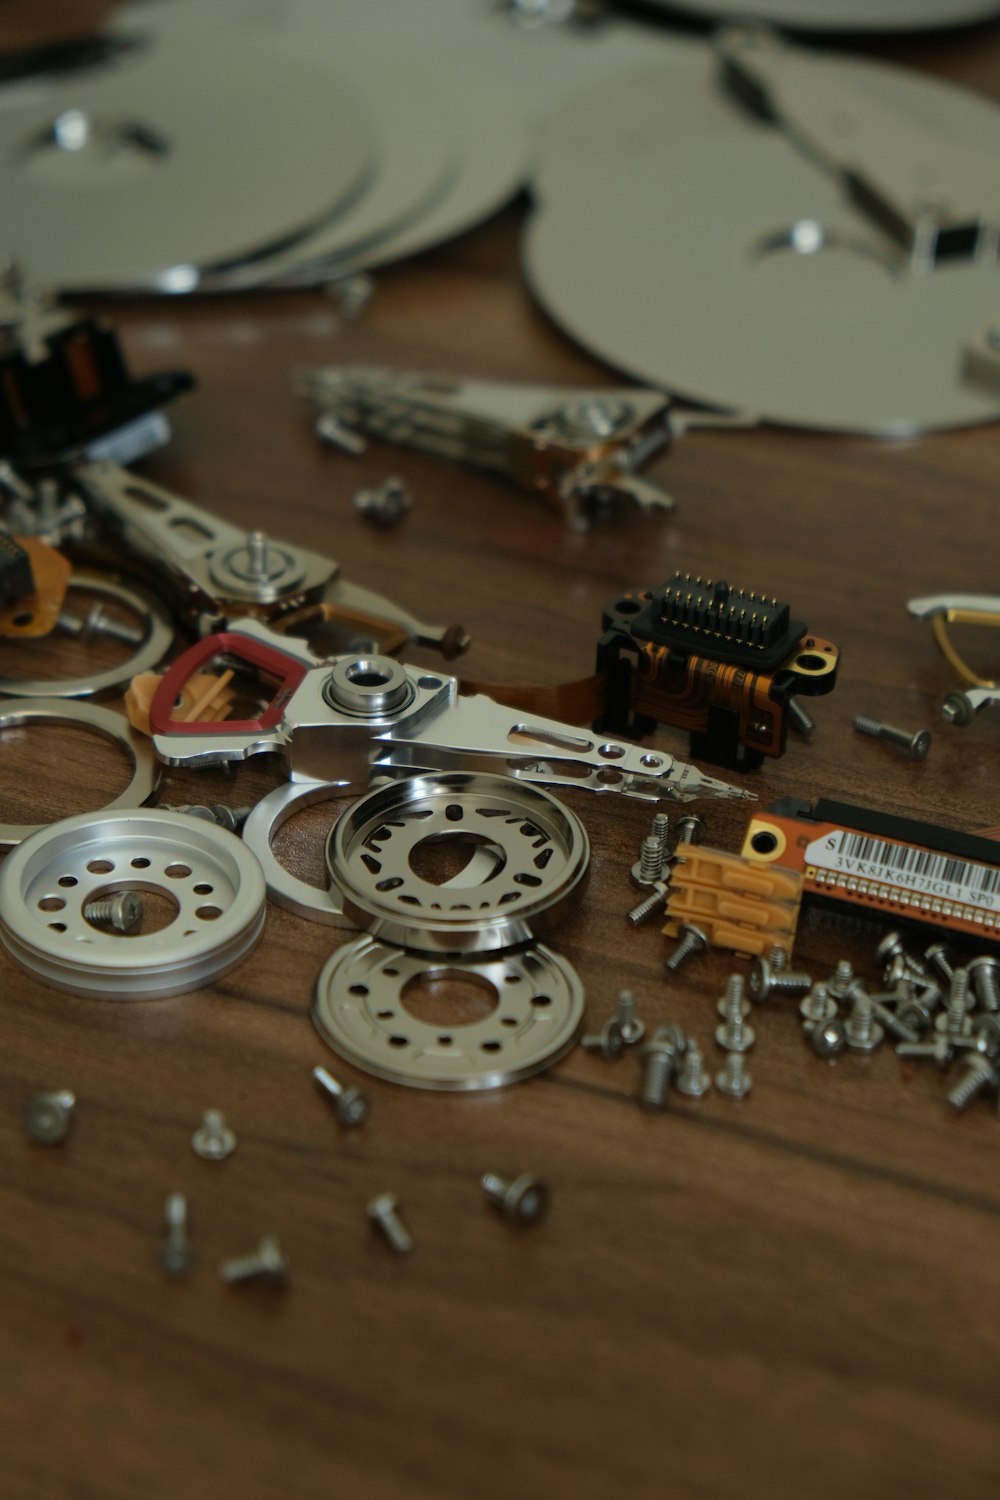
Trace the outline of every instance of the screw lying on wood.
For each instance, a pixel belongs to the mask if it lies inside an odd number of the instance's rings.
[[[265,1282],[284,1288],[288,1279],[288,1261],[276,1236],[268,1235],[262,1238],[256,1251],[248,1255],[224,1261],[219,1269],[220,1279],[229,1284],[238,1284],[254,1281]]]
[[[368,1095],[360,1087],[343,1085],[324,1068],[317,1065],[312,1071],[312,1076],[317,1085],[333,1103],[338,1123],[345,1128],[352,1128],[363,1123],[369,1115],[370,1103]]]
[[[527,1173],[510,1180],[496,1174],[488,1173],[481,1178],[481,1186],[487,1197],[503,1214],[510,1221],[520,1226],[527,1226],[541,1221],[547,1212],[549,1200],[549,1190],[547,1184],[535,1174]]]
[[[397,1213],[398,1199],[394,1194],[387,1193],[378,1196],[368,1203],[366,1211],[370,1220],[385,1236],[395,1253],[404,1254],[412,1252],[414,1241]]]
[[[170,1276],[184,1276],[190,1271],[194,1258],[187,1232],[187,1201],[184,1194],[174,1193],[167,1197],[164,1208],[166,1235],[160,1249],[159,1262],[162,1269]]]
[[[68,1135],[76,1102],[75,1094],[64,1090],[36,1094],[30,1098],[25,1108],[24,1117],[25,1130],[30,1140],[38,1144],[52,1145],[61,1143]]]
[[[907,749],[911,758],[916,760],[925,758],[931,743],[931,734],[925,730],[911,733],[885,724],[870,716],[859,715],[854,718],[854,728],[864,734],[877,738],[884,739]]]
[[[237,1139],[234,1131],[228,1126],[222,1113],[215,1110],[207,1110],[203,1115],[201,1124],[192,1137],[191,1144],[196,1153],[205,1160],[218,1161],[225,1159],[236,1149]]]

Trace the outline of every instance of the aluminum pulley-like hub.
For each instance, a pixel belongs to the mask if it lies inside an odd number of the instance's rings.
[[[402,947],[434,952],[487,952],[524,943],[551,929],[581,892],[589,861],[589,841],[581,823],[563,804],[535,786],[484,773],[447,773],[414,777],[382,787],[359,799],[334,825],[327,844],[327,861],[333,886],[342,894],[344,912],[361,928]]]
[[[510,1084],[543,1070],[571,1050],[581,1029],[584,998],[582,983],[569,963],[541,944],[493,955],[435,958],[403,950],[366,935],[336,951],[318,978],[312,1018],[321,1036],[339,1055],[370,1074],[407,1086],[445,1091],[490,1089]],[[445,980],[476,986],[494,1001],[489,1015],[465,1024],[433,1024],[408,1009],[408,999],[418,987]]]
[[[130,812],[106,811],[63,820],[25,840],[0,866],[0,940],[18,964],[53,986],[83,996],[125,1000],[162,997],[197,988],[229,970],[245,957],[263,931],[266,886],[259,864],[238,837],[210,823],[181,814],[146,809]],[[165,897],[177,914],[162,929],[128,936],[96,929],[83,913],[91,902],[123,889]]]

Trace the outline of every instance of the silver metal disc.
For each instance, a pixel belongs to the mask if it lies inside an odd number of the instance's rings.
[[[235,835],[205,821],[166,811],[146,810],[129,812],[108,811],[63,820],[25,840],[0,866],[0,940],[18,964],[57,988],[90,997],[130,1000],[174,995],[204,985],[243,960],[261,934],[265,911],[265,884],[258,862]],[[176,919],[159,931],[128,936],[97,930],[82,914],[90,900],[118,890],[157,892],[177,906]]]
[[[336,823],[327,842],[327,862],[332,884],[341,894],[345,913],[360,927],[399,946],[427,951],[485,952],[522,943],[550,930],[580,896],[589,865],[589,840],[577,817],[553,796],[532,785],[485,773],[442,773],[393,782],[360,798]],[[448,855],[466,862],[460,870],[452,873]]]
[[[110,740],[125,752],[131,763],[132,773],[129,785],[103,812],[139,807],[154,794],[162,772],[148,737],[137,732],[122,715],[95,705],[58,699],[29,698],[0,701],[0,731],[33,723],[58,723],[81,729]],[[5,824],[0,824],[0,848],[9,849],[34,835],[47,829],[48,825]],[[94,813],[86,816],[94,818],[102,814]]]
[[[322,783],[288,783],[277,788],[259,801],[248,816],[242,830],[243,841],[258,860],[264,873],[268,896],[278,905],[300,916],[331,926],[350,929],[355,925],[343,912],[338,892],[314,887],[282,866],[273,852],[272,843],[279,829],[292,817],[309,806],[322,802],[343,801],[349,795],[343,785]]]
[[[164,657],[174,639],[174,631],[170,614],[156,597],[135,585],[127,586],[105,576],[77,568],[70,577],[67,592],[82,590],[110,599],[132,611],[144,621],[144,637],[127,660],[107,669],[87,673],[71,679],[18,679],[0,675],[0,694],[22,697],[86,697],[124,686],[136,675],[154,669]],[[30,641],[20,640],[20,654],[28,665],[31,659]]]
[[[580,1032],[585,994],[578,977],[568,962],[541,945],[489,957],[436,959],[398,949],[367,935],[337,951],[324,966],[317,983],[313,1020],[321,1036],[338,1054],[368,1073],[402,1085],[435,1090],[481,1090],[508,1085],[543,1070],[571,1050]],[[496,998],[495,1010],[484,1019],[467,1024],[437,1025],[417,1018],[406,1008],[406,987],[443,979],[459,979],[482,986]]]
[[[312,228],[359,192],[372,165],[370,128],[350,84],[324,71],[241,43],[225,52],[190,45],[182,55],[150,46],[134,64],[95,77],[61,80],[41,90],[20,91],[0,109],[0,192],[4,205],[4,248],[27,267],[33,283],[59,288],[187,290],[197,282],[197,269],[261,252]]]
[[[1000,395],[963,380],[961,350],[970,333],[989,321],[996,303],[1000,272],[990,264],[961,264],[919,276],[906,271],[860,212],[848,206],[831,179],[808,163],[777,130],[740,116],[714,91],[707,59],[687,74],[677,68],[611,87],[576,105],[556,126],[553,151],[541,164],[542,205],[526,232],[525,268],[533,288],[551,316],[588,348],[631,375],[706,404],[753,411],[776,423],[894,435],[994,420],[1000,413]],[[872,90],[899,113],[942,124],[954,140],[992,148],[1000,199],[1000,108],[954,87],[881,65],[829,61],[827,67]],[[577,152],[569,144],[574,122],[590,118]],[[604,142],[587,157],[584,148],[598,121]]]
[[[760,20],[797,29],[831,31],[904,31],[946,28],[983,21],[1000,13],[996,0],[645,0],[670,12],[683,11],[724,21],[746,18]]]

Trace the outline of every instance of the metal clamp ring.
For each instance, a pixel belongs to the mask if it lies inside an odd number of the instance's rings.
[[[208,822],[166,810],[142,810],[123,812],[108,811],[63,820],[25,840],[0,866],[0,940],[18,964],[54,987],[84,996],[128,1000],[178,994],[207,984],[243,959],[262,933],[265,911],[265,884],[258,862],[236,836]],[[167,897],[178,910],[173,922],[159,930],[128,937],[94,928],[82,913],[90,902],[118,890],[146,891]]]
[[[122,715],[96,705],[69,702],[59,699],[39,699],[0,701],[0,732],[11,727],[38,722],[65,724],[101,735],[118,745],[131,760],[132,774],[129,786],[102,811],[140,807],[153,795],[159,782],[160,770],[149,741],[135,730]],[[30,836],[46,828],[47,824],[32,825],[8,823],[0,825],[0,848],[12,848]]]
[[[30,679],[25,681],[0,675],[0,693],[21,697],[68,698],[92,696],[124,686],[136,675],[155,668],[166,654],[174,638],[174,630],[169,613],[154,596],[134,586],[126,586],[106,576],[75,569],[70,578],[68,588],[88,591],[112,599],[144,618],[146,635],[127,661],[101,671],[61,680]]]
[[[581,1028],[584,1002],[583,986],[570,964],[542,944],[481,958],[430,956],[407,952],[366,935],[338,950],[324,967],[318,979],[312,1019],[321,1036],[340,1055],[369,1074],[403,1085],[439,1091],[482,1090],[508,1085],[545,1069],[572,1049]],[[443,978],[471,979],[494,993],[497,1002],[490,1016],[470,1024],[435,1025],[414,1016],[406,1007],[407,986]]]
[[[430,951],[486,952],[523,943],[549,930],[581,893],[589,861],[589,844],[585,830],[570,809],[536,786],[488,773],[439,773],[395,781],[360,798],[336,823],[328,839],[327,862],[333,884],[342,894],[344,911],[356,925],[402,947]],[[439,883],[421,870],[436,845],[465,844],[471,855],[463,871]]]
[[[288,783],[278,787],[259,801],[248,816],[242,830],[243,841],[255,856],[263,869],[268,895],[276,904],[300,916],[336,927],[350,928],[355,925],[344,915],[336,889],[324,891],[299,878],[281,865],[272,850],[272,842],[279,829],[298,812],[315,803],[339,800],[351,795],[342,784],[318,783]]]

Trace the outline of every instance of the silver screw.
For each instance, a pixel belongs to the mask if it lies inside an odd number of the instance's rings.
[[[490,1201],[497,1206],[507,1219],[520,1226],[527,1226],[541,1221],[547,1212],[549,1200],[549,1190],[547,1185],[538,1175],[527,1173],[510,1180],[497,1174],[487,1173],[481,1179],[481,1187]]]
[[[991,1012],[977,1016],[973,1020],[973,1034],[977,1044],[985,1054],[993,1058],[1000,1056],[1000,1018]]]
[[[883,966],[887,966],[893,959],[899,959],[910,974],[921,977],[926,974],[926,966],[907,951],[901,935],[897,930],[891,930],[880,941],[876,949],[876,957]]]
[[[799,1010],[807,1029],[824,1026],[828,1022],[836,1018],[838,1009],[837,1001],[831,997],[825,984],[817,982],[800,1002]]]
[[[742,1019],[750,1012],[750,1006],[744,998],[744,982],[741,974],[733,973],[727,978],[725,994],[716,1001],[716,1009],[719,1015],[726,1019]]]
[[[665,812],[659,811],[653,815],[650,834],[657,839],[660,847],[660,868],[661,874],[670,859],[669,834],[669,815]]]
[[[700,843],[704,835],[705,825],[704,820],[699,814],[689,813],[682,816],[678,822],[676,832],[676,844],[684,844],[695,845]]]
[[[812,1047],[817,1056],[829,1058],[841,1053],[847,1045],[846,1032],[843,1022],[835,1017],[815,1024],[809,1034]]]
[[[781,963],[776,966],[774,962],[775,949],[766,958],[757,955],[752,961],[749,984],[752,997],[758,1003],[782,994],[796,996],[804,994],[812,987],[812,977],[802,972],[792,972],[787,969],[785,956],[782,949],[775,950],[781,954]]]
[[[979,1056],[969,1059],[964,1074],[947,1094],[947,1101],[955,1111],[963,1111],[975,1096],[989,1087],[997,1087],[998,1075],[990,1060]]]
[[[229,1285],[254,1281],[265,1282],[281,1287],[287,1285],[289,1265],[287,1259],[276,1236],[266,1235],[260,1241],[256,1251],[250,1254],[223,1262],[219,1269],[220,1278]]]
[[[641,1107],[648,1110],[663,1110],[666,1106],[669,1086],[676,1060],[685,1051],[686,1041],[683,1031],[676,1024],[659,1027],[641,1053],[644,1063],[643,1079],[638,1099]]]
[[[924,957],[927,962],[944,982],[950,985],[954,970],[948,956],[948,951],[943,944],[937,943],[930,946],[925,950]]]
[[[717,1044],[728,1051],[742,1053],[754,1045],[755,1032],[746,1022],[744,1017],[749,1008],[743,997],[743,977],[737,973],[728,977],[725,997],[717,1004],[725,1020],[716,1028],[715,1035]]]
[[[816,726],[814,721],[796,697],[792,697],[788,701],[786,708],[789,718],[795,727],[804,737],[809,738],[814,734]]]
[[[236,1149],[237,1138],[234,1132],[228,1126],[222,1113],[216,1110],[209,1110],[204,1112],[200,1125],[191,1138],[192,1149],[205,1160],[220,1161],[226,1158]]]
[[[875,1020],[873,1004],[869,996],[860,990],[854,993],[851,1013],[845,1025],[847,1044],[852,1050],[870,1051],[875,1049],[884,1039],[884,1028]]]
[[[834,973],[827,982],[827,991],[838,1003],[842,1003],[852,998],[853,994],[862,987],[860,981],[855,974],[850,960],[842,959],[837,962]]]
[[[966,967],[974,993],[983,1009],[992,1013],[1000,1011],[1000,960],[989,954],[972,959]]]
[[[398,1201],[396,1196],[390,1193],[384,1193],[373,1199],[368,1203],[366,1211],[371,1222],[382,1231],[396,1254],[408,1254],[413,1248],[413,1240],[397,1213]]]
[[[597,1054],[607,1061],[616,1061],[621,1057],[625,1047],[624,1035],[618,1021],[612,1018],[605,1023],[600,1033],[582,1036],[580,1045],[585,1051]]]
[[[362,456],[367,450],[367,442],[363,435],[348,427],[334,411],[324,411],[316,420],[314,429],[318,438],[327,445],[337,447],[356,456]]]
[[[71,1091],[60,1090],[35,1094],[28,1100],[24,1113],[24,1125],[27,1136],[35,1143],[46,1145],[55,1145],[65,1140],[71,1126],[76,1097]]]
[[[680,926],[678,943],[670,957],[666,961],[667,972],[675,973],[690,955],[704,952],[709,945],[708,938],[702,930],[693,924],[685,923]]]
[[[620,990],[617,995],[615,1019],[620,1029],[626,1046],[633,1046],[643,1039],[646,1029],[644,1023],[635,1015],[635,1000],[630,990]]]
[[[353,495],[353,504],[359,512],[380,524],[389,525],[397,523],[412,507],[412,497],[402,481],[397,476],[390,476],[381,485],[369,490],[360,490]]]
[[[665,906],[669,890],[667,880],[658,880],[653,883],[653,888],[650,894],[628,912],[628,920],[632,926],[636,927],[641,925],[654,915],[658,909],[662,910]]]
[[[246,547],[247,563],[247,571],[251,577],[266,580],[270,575],[269,541],[266,533],[260,530],[254,530],[247,535]]]
[[[351,275],[339,278],[327,284],[325,291],[335,299],[340,316],[346,321],[357,321],[366,310],[374,294],[375,288],[374,279],[366,273],[356,273]]]
[[[160,1249],[159,1262],[162,1269],[168,1274],[174,1276],[185,1276],[191,1269],[194,1258],[187,1232],[188,1213],[186,1196],[181,1193],[172,1193],[165,1199],[164,1214],[166,1235]]]
[[[934,1060],[940,1066],[945,1066],[951,1062],[953,1055],[953,1044],[950,1038],[942,1034],[938,1034],[931,1041],[911,1043],[900,1043],[895,1049],[896,1055],[902,1058],[928,1058]]]
[[[968,1035],[973,1027],[968,1013],[973,999],[968,992],[968,973],[963,967],[954,971],[950,986],[946,1009],[935,1018],[935,1030],[951,1038],[956,1038]]]
[[[84,619],[67,610],[60,611],[56,624],[63,633],[86,641],[100,637],[112,639],[134,647],[140,645],[145,641],[147,632],[144,628],[120,622],[107,613],[103,605],[95,604]]]
[[[639,887],[651,887],[661,879],[663,861],[660,841],[655,834],[649,834],[643,839],[640,851],[640,860],[631,867],[631,880]]]
[[[211,806],[186,804],[161,804],[164,810],[176,812],[211,822],[231,832],[239,833],[252,810],[250,806],[232,808],[217,803]]]
[[[108,897],[90,901],[83,908],[83,916],[92,925],[102,930],[112,930],[125,934],[134,933],[141,926],[144,914],[144,905],[140,892],[133,890],[122,890]]]
[[[701,1052],[696,1042],[689,1038],[676,1084],[678,1091],[689,1097],[700,1098],[711,1088],[711,1079],[704,1067]]]
[[[870,997],[874,1016],[887,1032],[897,1039],[905,1042],[912,1043],[919,1041],[919,1031],[907,1023],[904,1018],[894,1013],[875,997]]]
[[[915,760],[924,759],[932,742],[930,732],[925,730],[911,733],[885,724],[870,716],[859,715],[854,718],[854,728],[864,734],[877,738],[884,739],[907,749],[911,758]]]
[[[370,1109],[370,1101],[366,1092],[360,1087],[343,1085],[324,1068],[318,1065],[312,1071],[312,1076],[317,1085],[333,1103],[338,1123],[345,1128],[350,1128],[360,1125],[367,1119]]]
[[[715,1075],[715,1085],[719,1091],[735,1099],[740,1099],[750,1092],[754,1082],[746,1067],[745,1059],[740,1052],[731,1052],[727,1057],[724,1067]]]

